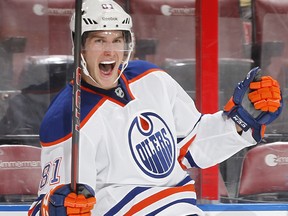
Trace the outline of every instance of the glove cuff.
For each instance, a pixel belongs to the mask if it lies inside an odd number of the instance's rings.
[[[262,139],[263,138],[266,126],[263,124],[258,123],[241,105],[235,105],[229,112],[225,111],[223,112],[230,118],[246,132],[247,131],[248,131],[250,127],[252,130],[252,135],[256,142],[259,143]]]

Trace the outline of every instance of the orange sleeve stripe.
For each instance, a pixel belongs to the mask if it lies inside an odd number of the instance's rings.
[[[140,211],[146,207],[164,198],[174,194],[184,192],[186,191],[195,192],[195,188],[193,184],[189,184],[183,186],[170,188],[163,190],[155,194],[150,196],[134,205],[129,211],[124,214],[125,216],[129,216],[134,214]]]
[[[180,165],[182,168],[182,169],[186,170],[187,168],[186,166],[182,164],[182,161],[188,151],[188,147],[189,148],[191,144],[194,140],[196,136],[195,134],[180,150],[180,153],[178,157],[178,161]]]

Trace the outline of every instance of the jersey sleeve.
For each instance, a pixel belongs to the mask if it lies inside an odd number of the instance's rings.
[[[177,136],[178,160],[183,169],[194,167],[206,168],[222,162],[244,148],[256,144],[255,140],[252,138],[251,129],[244,133],[240,136],[237,132],[234,122],[230,119],[228,119],[224,116],[222,110],[213,114],[201,114],[196,108],[194,102],[188,94],[183,89],[179,84],[168,76],[167,78],[169,95],[171,95],[171,104],[173,108],[173,112]]]
[[[222,110],[214,114],[207,114],[203,115],[195,127],[193,131],[178,144],[181,150],[180,151],[184,152],[181,160],[182,166],[189,168],[194,165],[201,168],[205,168],[210,167],[222,162],[230,157],[242,149],[256,144],[256,141],[252,138],[251,131],[243,132],[242,137],[238,134],[236,129],[235,124],[231,119],[227,119],[225,115],[224,117]]]

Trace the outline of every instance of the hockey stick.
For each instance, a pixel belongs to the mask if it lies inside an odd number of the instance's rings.
[[[71,187],[74,192],[77,192],[78,173],[79,165],[79,149],[80,127],[80,117],[81,95],[80,97],[81,91],[81,55],[80,57],[81,49],[81,41],[82,19],[82,0],[75,0],[75,19],[74,50],[74,60],[75,70],[73,76],[73,91],[72,114],[72,139],[71,162]]]

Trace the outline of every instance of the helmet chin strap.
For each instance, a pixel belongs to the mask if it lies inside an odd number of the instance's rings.
[[[90,78],[93,82],[99,86],[101,86],[100,83],[97,82],[90,74],[87,68],[87,64],[81,52],[80,56],[81,54],[81,64],[83,69],[83,73]]]
[[[118,76],[114,82],[112,83],[114,84],[118,81],[121,76],[123,72],[126,68],[128,66],[128,62],[130,58],[132,51],[129,51],[127,57],[125,61],[123,61],[122,66],[122,68]]]

